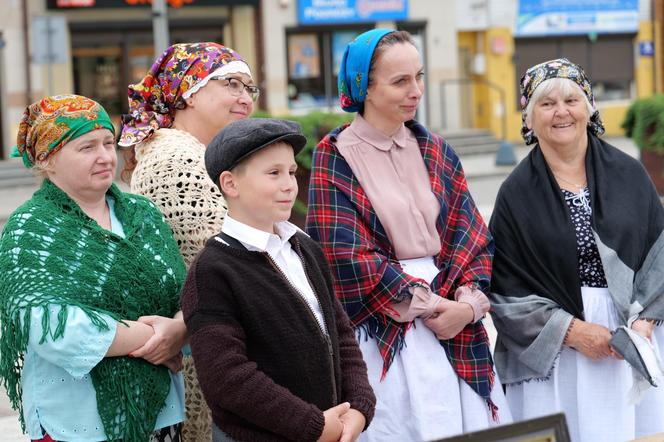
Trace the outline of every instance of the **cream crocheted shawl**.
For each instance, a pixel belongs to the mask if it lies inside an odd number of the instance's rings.
[[[176,129],[161,128],[152,137],[136,146],[136,158],[138,162],[131,179],[131,192],[146,196],[156,204],[171,227],[185,263],[188,267],[209,238],[220,231],[227,210],[226,203],[221,193],[206,172],[204,161],[205,146],[189,133]]]

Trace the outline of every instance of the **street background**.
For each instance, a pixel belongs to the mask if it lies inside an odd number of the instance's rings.
[[[563,56],[581,65],[592,79],[597,106],[605,123],[607,141],[637,158],[640,152],[620,127],[632,102],[664,92],[664,0],[340,0],[0,0],[0,229],[14,209],[30,197],[39,185],[18,159],[8,159],[25,106],[50,94],[78,93],[100,101],[117,125],[127,109],[127,85],[138,82],[170,42],[214,41],[235,49],[248,62],[261,93],[256,109],[277,117],[305,116],[315,111],[340,112],[336,76],[345,45],[360,33],[377,26],[410,31],[424,60],[426,89],[416,117],[430,129],[443,135],[457,151],[464,167],[471,192],[482,215],[488,222],[499,186],[513,168],[509,153],[519,160],[529,153],[520,138],[521,121],[518,82],[527,67]],[[0,388],[0,442],[24,441],[16,416]],[[509,141],[514,148],[501,151],[501,166],[496,166],[497,151]],[[488,320],[488,327],[493,340],[495,333]]]
[[[45,96],[73,92],[99,100],[116,122],[127,109],[127,85],[139,81],[168,43],[202,41],[214,41],[235,49],[248,63],[261,93],[256,107],[274,116],[303,115],[315,111],[338,112],[337,74],[345,45],[359,34],[376,26],[409,31],[424,60],[426,89],[416,118],[434,131],[442,133],[467,129],[488,131],[496,139],[520,143],[519,79],[529,66],[563,56],[581,65],[592,80],[595,98],[605,124],[607,136],[623,136],[621,124],[632,101],[664,91],[664,0],[344,0],[0,0],[0,157],[8,158],[19,121],[26,105]],[[169,8],[157,7],[165,1]]]

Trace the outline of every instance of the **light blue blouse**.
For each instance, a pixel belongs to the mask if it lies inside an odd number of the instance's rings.
[[[89,373],[104,357],[111,345],[115,335],[117,322],[110,317],[105,318],[110,331],[99,331],[80,308],[69,306],[65,335],[56,341],[50,340],[40,344],[43,313],[40,309],[33,309],[31,314],[30,335],[21,380],[24,415],[30,439],[41,439],[43,435],[42,427],[53,439],[71,442],[96,442],[106,440],[101,419],[97,410],[96,394]],[[184,386],[182,374],[171,374],[171,386],[166,402],[157,419],[155,430],[184,421]],[[111,218],[111,232],[124,237],[123,228],[114,211],[114,199],[107,197]],[[57,307],[53,306],[50,317],[52,330],[57,324]]]

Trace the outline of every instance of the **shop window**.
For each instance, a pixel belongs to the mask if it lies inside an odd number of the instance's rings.
[[[111,114],[116,115],[122,112],[121,91],[121,63],[122,55],[119,46],[94,49],[73,49],[73,56],[75,89],[78,94],[93,98],[101,104]]]
[[[578,36],[517,39],[515,49],[515,66],[517,83],[528,68],[536,64],[552,59],[564,57],[582,66],[592,81],[594,95],[597,101],[630,99],[634,77],[634,34],[610,34],[598,36],[592,40],[585,36]],[[517,95],[517,104],[520,99]]]
[[[155,58],[152,42],[151,22],[138,22],[125,27],[121,24],[110,23],[105,29],[95,29],[88,23],[76,23],[71,26],[74,84],[75,93],[96,99],[101,103],[112,117],[116,117],[127,111],[127,86],[141,80],[151,66]],[[171,30],[171,42],[202,41],[215,41],[222,42],[223,30],[222,26],[210,27],[198,27],[192,24],[179,24],[175,20],[170,24]],[[202,26],[210,23],[202,20]]]
[[[289,107],[295,111],[322,108],[332,109],[338,106],[338,96],[337,75],[339,71],[342,56],[347,43],[351,41],[358,35],[369,28],[349,29],[334,31],[295,31],[287,33],[288,61],[288,85]]]

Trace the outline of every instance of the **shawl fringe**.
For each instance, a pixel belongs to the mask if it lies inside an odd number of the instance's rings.
[[[51,330],[51,311],[48,304],[24,309],[21,315],[20,308],[7,313],[3,308],[0,317],[0,334],[3,338],[0,342],[0,377],[5,388],[12,407],[19,415],[19,420],[23,433],[26,429],[22,403],[22,389],[20,382],[24,359],[23,355],[27,350],[30,333],[30,326],[32,310],[36,308],[42,310],[42,318],[41,322],[42,334],[38,344],[43,344],[49,340],[55,341],[64,337],[68,315],[68,305],[59,305],[55,330]],[[100,331],[106,331],[110,328],[98,312],[83,305],[76,305],[86,314],[94,326]]]
[[[414,323],[408,323],[399,329],[394,340],[394,344],[387,349],[386,353],[381,352],[383,356],[383,366],[380,380],[383,381],[394,358],[406,345],[405,340],[405,333]],[[371,316],[364,322],[356,327],[356,333],[357,339],[367,341],[370,339],[378,340],[384,330],[384,324],[380,325],[381,319]],[[386,318],[382,317],[382,322],[386,322]]]
[[[154,205],[142,197],[123,194],[113,185],[109,190],[116,203],[116,212],[123,223],[126,239],[109,233],[92,220],[60,189],[46,179],[41,188],[10,217],[0,239],[0,376],[13,408],[18,411],[21,427],[26,431],[20,378],[29,341],[32,315],[35,308],[42,314],[40,344],[61,339],[65,336],[68,318],[68,307],[79,307],[98,331],[110,330],[105,318],[132,320],[147,314],[171,316],[177,311],[179,290],[184,278],[185,268],[170,230]],[[99,412],[107,440],[144,441],[150,435],[170,389],[170,377],[167,367],[153,365],[141,359],[116,357],[102,359],[89,373],[95,390]]]
[[[500,423],[499,413],[499,409],[496,404],[491,400],[493,399],[486,399],[486,403],[489,410],[491,414],[492,419],[496,424]]]

